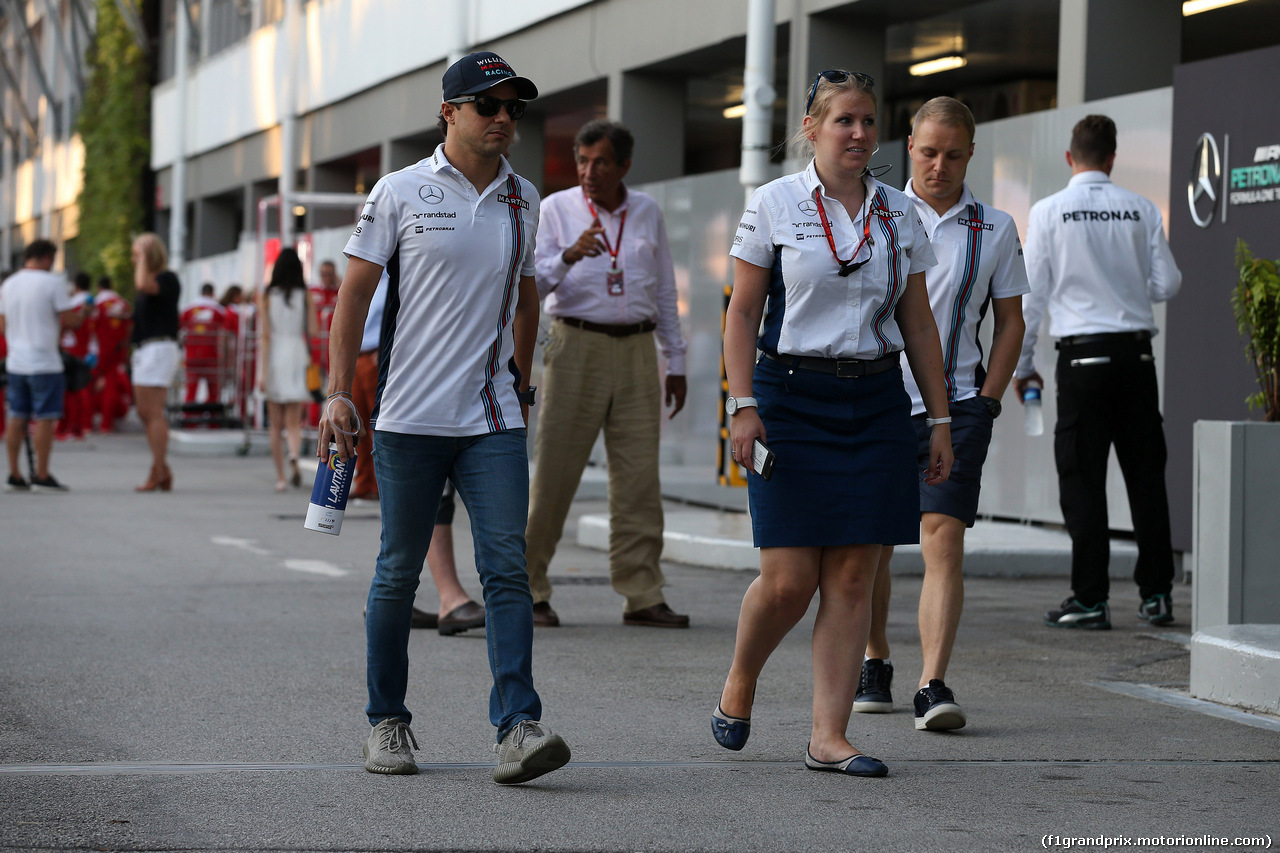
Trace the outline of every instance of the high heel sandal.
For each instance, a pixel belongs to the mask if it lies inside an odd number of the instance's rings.
[[[164,468],[162,477],[158,485],[161,491],[166,492],[171,491],[173,479],[172,470],[166,465]]]
[[[295,488],[301,488],[302,481],[297,458],[294,457],[289,460],[291,469],[290,484]]]

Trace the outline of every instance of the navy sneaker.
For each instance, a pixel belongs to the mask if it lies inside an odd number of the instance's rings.
[[[1167,593],[1153,595],[1145,600],[1138,609],[1138,618],[1151,624],[1159,626],[1171,624],[1174,620],[1172,609],[1171,596]]]
[[[5,490],[9,492],[29,492],[31,489],[30,484],[20,476],[9,475],[6,485]]]
[[[863,662],[858,688],[853,705],[853,710],[862,713],[888,713],[892,711],[891,683],[893,674],[893,665],[881,659],[868,659]]]
[[[1108,604],[1104,601],[1087,608],[1074,598],[1068,598],[1060,605],[1060,609],[1046,612],[1044,618],[1045,624],[1053,627],[1104,630],[1111,629]]]
[[[966,725],[966,716],[956,701],[953,693],[941,679],[931,679],[926,687],[920,688],[914,697],[915,725],[916,730],[950,730],[962,728]]]

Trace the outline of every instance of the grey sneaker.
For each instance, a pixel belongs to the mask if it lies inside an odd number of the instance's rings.
[[[503,784],[517,784],[526,782],[564,766],[571,758],[570,748],[561,737],[553,733],[539,721],[522,720],[506,734],[502,741],[493,747],[499,762],[493,773],[493,781]]]
[[[409,725],[401,719],[392,717],[385,719],[373,727],[371,732],[363,747],[363,755],[366,760],[366,770],[375,773],[402,775],[412,775],[417,773],[418,769],[410,747],[410,742],[415,750],[418,746]]]

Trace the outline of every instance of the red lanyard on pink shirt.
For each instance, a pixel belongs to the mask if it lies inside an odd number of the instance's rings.
[[[619,218],[619,227],[615,243],[611,244],[606,232],[601,236],[611,260],[611,267],[617,270],[618,266],[617,260],[621,245],[622,236],[625,225],[627,210],[623,209]],[[590,198],[584,192],[584,198],[595,222],[600,222],[597,210]]]

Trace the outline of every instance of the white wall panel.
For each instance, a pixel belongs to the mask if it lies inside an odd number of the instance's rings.
[[[1172,113],[1172,88],[1164,88],[978,125],[975,151],[967,181],[978,197],[1013,215],[1023,239],[1032,203],[1065,187],[1071,175],[1064,158],[1073,125],[1087,114],[1106,113],[1118,123],[1117,156],[1112,178],[1117,184],[1151,199],[1161,210],[1167,226]],[[1046,384],[1044,394],[1045,434],[1036,438],[1024,435],[1022,407],[1010,391],[1004,399],[1005,413],[998,421],[984,474],[980,512],[999,516],[1061,523],[1053,448],[1053,425],[1056,421],[1056,399],[1053,376],[1056,356],[1046,319],[1037,344],[1036,365]],[[1113,452],[1107,478],[1111,528],[1131,531],[1132,522],[1122,477]],[[1166,339],[1159,334],[1152,343],[1163,395],[1163,357]],[[1165,313],[1163,304],[1155,307],[1156,324],[1163,329]]]
[[[644,185],[664,208],[680,292],[682,324],[690,344],[688,356],[689,406],[673,421],[663,420],[662,453],[664,462],[705,466],[712,477],[718,428],[721,287],[730,280],[728,248],[742,205],[742,192],[735,169]],[[1165,214],[1167,223],[1172,89],[1160,89],[1054,111],[1046,111],[978,126],[975,156],[969,168],[969,184],[978,197],[1013,215],[1024,237],[1031,203],[1063,188],[1071,175],[1064,158],[1072,126],[1087,113],[1100,112],[1112,116],[1118,124],[1118,155],[1113,177],[1116,183],[1150,198]],[[1061,524],[1052,430],[1057,417],[1053,377],[1056,354],[1046,328],[1039,338],[1037,364],[1047,383],[1044,396],[1045,434],[1035,438],[1024,435],[1022,408],[1010,392],[1005,397],[1005,414],[998,420],[984,474],[981,513],[1005,517]],[[1122,479],[1113,454],[1108,483],[1110,526],[1115,529],[1133,529]],[[1153,343],[1162,389],[1165,337],[1159,334]],[[1157,306],[1156,323],[1163,328],[1164,306]],[[986,327],[988,352],[990,322]]]

